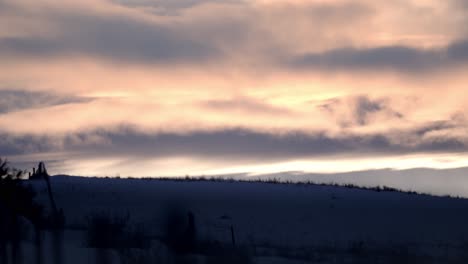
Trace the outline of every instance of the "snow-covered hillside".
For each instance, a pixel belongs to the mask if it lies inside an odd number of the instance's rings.
[[[198,240],[232,243],[231,226],[234,232],[236,243],[261,249],[272,248],[287,250],[313,249],[329,247],[347,249],[358,246],[382,248],[406,245],[407,250],[413,248],[422,254],[426,251],[433,255],[443,255],[453,248],[463,247],[468,239],[468,200],[393,192],[381,192],[332,186],[280,184],[252,182],[216,181],[185,181],[93,178],[60,176],[53,176],[52,185],[58,206],[64,209],[68,229],[86,228],[86,217],[96,213],[104,213],[117,216],[128,214],[132,223],[144,226],[147,235],[156,238],[161,237],[168,211],[174,209],[184,212],[194,212]],[[48,204],[45,186],[40,182],[33,182],[34,187],[39,191],[39,198],[43,204]]]

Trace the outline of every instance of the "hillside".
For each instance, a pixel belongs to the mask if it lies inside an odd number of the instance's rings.
[[[234,232],[236,246],[263,250],[266,255],[279,255],[309,259],[311,252],[332,251],[326,254],[342,254],[354,249],[382,252],[376,250],[404,248],[406,254],[432,257],[440,260],[448,255],[458,256],[468,240],[468,200],[396,192],[376,191],[335,186],[280,184],[253,182],[219,181],[184,181],[131,179],[88,178],[82,177],[54,176],[52,183],[58,206],[64,209],[67,221],[67,230],[85,230],[88,216],[104,214],[114,217],[128,216],[132,225],[143,227],[146,236],[158,241],[164,236],[165,224],[170,212],[178,211],[183,215],[191,211],[194,216],[198,241],[216,242],[225,245],[232,245]],[[47,204],[46,190],[42,182],[32,182],[33,187],[38,190],[43,204]],[[78,246],[83,244],[72,242]]]

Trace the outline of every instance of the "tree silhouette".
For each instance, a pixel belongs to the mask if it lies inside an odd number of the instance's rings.
[[[39,162],[37,172],[34,168],[33,173],[30,177],[31,180],[44,180],[46,183],[48,192],[49,202],[51,206],[52,210],[52,216],[50,220],[51,227],[55,228],[59,228],[63,226],[64,222],[64,217],[63,210],[57,208],[50,180],[50,176],[47,171],[47,170],[45,165],[43,161]]]
[[[34,225],[37,237],[43,222],[42,213],[42,207],[34,201],[35,193],[33,189],[24,185],[22,179],[23,171],[9,168],[7,160],[0,158],[0,263],[6,263],[7,259],[7,244],[11,243],[11,254],[13,263],[21,263],[20,237],[22,232],[20,224],[20,217],[27,219]]]

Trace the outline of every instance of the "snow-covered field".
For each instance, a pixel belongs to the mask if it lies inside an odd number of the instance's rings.
[[[143,227],[146,235],[157,241],[162,237],[168,212],[174,209],[184,212],[193,212],[198,240],[232,245],[232,229],[237,247],[244,247],[254,251],[254,263],[345,263],[346,257],[336,259],[336,255],[373,254],[376,258],[368,263],[378,263],[377,258],[395,252],[408,257],[414,255],[431,259],[424,263],[459,263],[468,242],[468,200],[393,192],[380,192],[331,186],[279,184],[252,182],[208,181],[184,181],[94,178],[55,176],[51,179],[57,205],[64,209],[67,225],[64,240],[70,254],[82,257],[68,259],[70,263],[81,263],[91,253],[85,247],[83,231],[87,224],[86,217],[98,213],[114,216],[129,216],[132,225]],[[42,182],[33,182],[33,186],[38,190],[41,203],[48,204],[46,188]]]

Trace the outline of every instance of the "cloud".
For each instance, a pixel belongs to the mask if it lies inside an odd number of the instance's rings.
[[[417,73],[435,70],[443,70],[448,67],[465,66],[468,62],[468,41],[464,40],[459,42],[453,43],[446,47],[435,49],[424,49],[401,46],[391,46],[359,49],[353,48],[346,48],[336,49],[320,53],[304,54],[293,59],[292,65],[304,69],[335,71],[353,71],[357,70],[378,71],[390,70],[405,73]]]
[[[283,115],[291,115],[290,110],[283,108],[274,106],[268,103],[263,102],[260,100],[256,100],[251,98],[243,97],[236,97],[238,98],[229,99],[221,100],[223,99],[215,100],[211,100],[205,101],[200,104],[204,107],[213,110],[241,112],[248,114],[249,113],[253,113],[257,114],[274,116]]]
[[[324,133],[306,134],[297,132],[278,135],[256,132],[242,129],[183,133],[149,133],[130,127],[123,126],[118,129],[103,129],[58,135],[24,135],[1,133],[0,138],[1,156],[5,156],[23,168],[29,168],[41,160],[46,161],[52,173],[65,173],[92,176],[99,175],[160,176],[203,175],[216,175],[230,173],[246,173],[250,174],[275,173],[291,171],[306,172],[341,172],[381,168],[392,168],[399,169],[420,167],[437,168],[454,168],[467,165],[468,145],[466,138],[449,137],[445,135],[429,134],[445,129],[448,125],[427,124],[423,129],[406,131],[390,131],[386,134],[370,134],[366,135],[346,134],[332,136]]]
[[[404,115],[393,109],[390,98],[370,98],[365,95],[361,95],[357,96],[353,96],[342,98],[335,98],[327,100],[317,107],[337,120],[341,125],[344,128],[357,125],[358,126],[364,126],[378,122],[385,122],[392,119],[400,119],[404,118]]]
[[[273,160],[336,155],[343,153],[356,156],[393,155],[428,152],[464,152],[467,143],[466,76],[468,57],[468,16],[459,1],[393,1],[349,0],[315,1],[287,0],[276,1],[156,0],[127,1],[85,0],[76,2],[52,0],[0,0],[0,87],[10,89],[0,92],[0,132],[3,136],[0,150],[10,154],[44,153],[48,154],[62,152],[71,159],[70,153],[101,159],[112,155],[159,158],[185,155],[215,160],[218,164],[225,160]],[[132,130],[119,129],[128,125]]]
[[[225,4],[229,3],[238,4],[246,2],[242,0],[174,0],[170,1],[160,0],[136,0],[138,1],[130,0],[115,0],[114,3],[126,6],[127,7],[139,8],[143,8],[143,9],[159,15],[180,15],[180,12],[188,8],[193,8],[194,6],[213,3]]]
[[[214,160],[220,159],[273,161],[317,157],[324,157],[332,155],[353,155],[357,156],[407,154],[415,153],[468,152],[468,141],[464,138],[460,138],[444,136],[426,136],[432,133],[454,125],[439,124],[428,124],[418,129],[407,131],[390,131],[386,134],[371,134],[365,135],[347,134],[331,136],[324,133],[306,134],[298,132],[276,135],[239,129],[233,130],[194,132],[182,134],[172,133],[146,133],[127,126],[122,126],[118,129],[104,129],[53,136],[13,135],[4,133],[0,145],[2,150],[8,150],[7,154],[13,155],[30,152],[54,152],[67,151],[91,157],[113,157],[146,159],[168,157],[185,157],[204,158]]]
[[[43,58],[74,57],[85,56],[101,58],[105,60],[143,63],[157,63],[180,62],[200,62],[217,56],[218,51],[215,46],[206,44],[186,37],[182,34],[176,34],[163,25],[151,24],[133,20],[114,17],[102,17],[104,18],[80,16],[75,15],[59,21],[65,29],[59,36],[52,38],[28,37],[13,37],[0,39],[0,53],[2,57],[12,59]]]
[[[0,150],[1,148],[0,156],[10,156],[31,153],[45,153],[49,152],[54,151],[59,147],[54,140],[47,136],[27,135],[14,135],[6,133],[0,133]],[[31,127],[34,127],[34,124],[31,124]]]
[[[90,102],[94,98],[85,97],[81,97],[40,92],[29,91],[14,89],[9,90],[0,90],[0,114],[5,114],[10,112],[19,111],[27,109],[34,109],[48,107],[52,106],[69,104],[74,103],[81,103]]]
[[[354,34],[362,30],[385,31],[395,29],[404,31],[405,27],[389,27],[388,22],[377,19],[382,12],[387,17],[384,6],[393,4],[379,6],[367,1],[352,3],[345,1],[333,1],[329,3],[288,1],[274,3],[235,1],[191,1],[119,1],[115,2],[99,1],[93,4],[86,2],[90,10],[83,8],[83,4],[66,4],[52,1],[48,4],[19,1],[24,5],[9,3],[11,20],[22,27],[29,22],[17,19],[26,14],[50,30],[48,34],[13,35],[0,38],[0,54],[5,58],[27,60],[62,58],[72,59],[85,57],[94,59],[131,64],[156,64],[167,67],[176,66],[181,63],[205,67],[222,65],[227,71],[241,67],[248,71],[253,67],[271,71],[295,71],[299,69],[335,71],[373,70],[418,73],[428,70],[465,65],[467,58],[467,47],[466,36],[447,36],[444,44],[434,45],[426,44],[441,36],[437,34],[426,34],[427,21],[413,20],[417,33],[409,36],[404,32],[392,33],[394,40],[368,39],[375,38],[375,34]],[[149,13],[137,8],[141,6],[181,10],[177,15],[170,17]],[[421,6],[406,4],[409,9],[420,10]],[[447,15],[443,24],[454,25]],[[405,38],[420,39],[420,43],[415,44]],[[283,17],[283,23],[278,22],[277,17]],[[395,11],[395,16],[404,16]],[[34,31],[30,24],[29,32]],[[57,7],[47,9],[43,6]]]

